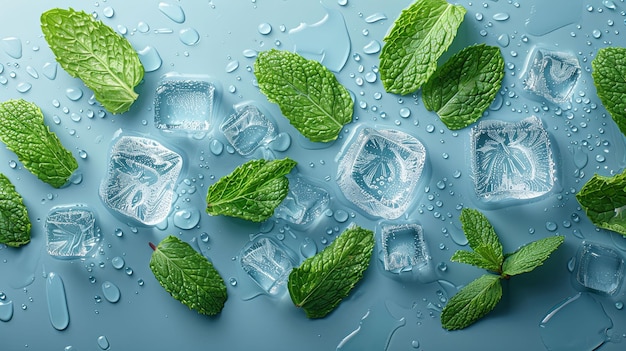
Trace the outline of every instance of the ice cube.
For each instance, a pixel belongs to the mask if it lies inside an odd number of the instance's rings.
[[[296,225],[305,226],[315,221],[327,209],[330,199],[329,193],[323,188],[314,184],[300,176],[288,176],[289,180],[289,191],[286,197],[276,209],[275,216]]]
[[[383,256],[383,262],[385,270],[396,273],[416,270],[427,265],[431,259],[425,242],[423,236],[423,231],[421,226],[415,223],[393,224],[388,223],[381,225],[381,237]]]
[[[174,198],[174,190],[182,168],[183,161],[180,155],[152,139],[136,136],[121,136],[114,144],[111,150],[107,173],[101,184],[99,194],[104,203],[112,210],[146,225],[155,225],[165,220],[170,211]]]
[[[493,120],[483,121],[471,129],[471,136],[472,168],[475,192],[480,199],[487,202],[495,202],[510,199],[532,199],[545,194],[552,190],[556,180],[554,158],[550,145],[549,136],[540,119],[532,116],[515,123]]]
[[[577,255],[575,274],[576,279],[579,284],[586,288],[596,292],[608,295],[613,295],[618,292],[622,282],[624,274],[624,261],[621,255],[613,249],[598,244],[587,242],[583,242],[579,248]]]
[[[220,130],[235,150],[240,154],[245,156],[250,154],[260,147],[269,143],[277,137],[276,129],[273,122],[267,117],[256,107],[252,105],[246,105],[233,114],[220,125]]]
[[[577,57],[570,53],[564,52],[553,51],[541,48],[537,48],[532,52],[528,62],[524,82],[525,89],[537,95],[555,103],[561,103],[569,100],[571,96],[577,81],[581,74],[581,68]]]
[[[240,262],[243,269],[263,290],[271,295],[277,295],[284,290],[284,286],[292,269],[297,265],[296,255],[283,245],[267,237],[258,237],[249,243],[242,249],[240,257]]]
[[[96,220],[94,212],[84,205],[75,205],[71,206],[57,206],[52,208],[48,214],[45,222],[45,226],[47,235],[47,250],[50,255],[56,258],[67,259],[81,258],[86,256],[96,247],[100,240],[100,236],[96,226]]]
[[[161,130],[171,132],[175,131],[192,132],[205,132],[210,129],[214,106],[216,89],[215,85],[202,77],[188,76],[166,76],[160,83],[156,90],[154,105],[155,127]]]
[[[337,180],[340,188],[347,199],[371,215],[388,219],[395,219],[402,215],[412,203],[415,197],[415,190],[423,170],[426,158],[426,151],[421,142],[412,136],[401,131],[389,129],[379,130],[364,127],[351,141],[347,150],[341,157],[339,161]]]

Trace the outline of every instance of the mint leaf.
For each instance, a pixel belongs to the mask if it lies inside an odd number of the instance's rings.
[[[438,68],[423,87],[423,101],[426,109],[436,112],[449,129],[455,130],[464,128],[478,120],[493,101],[500,88],[504,75],[504,60],[498,47],[480,44],[465,48],[453,56],[442,66]]]
[[[504,258],[502,246],[497,235],[489,221],[479,210],[464,208],[461,213],[460,218],[463,230],[468,240],[470,246],[474,251],[476,255],[473,255],[475,260],[472,264],[484,269],[500,273]],[[461,256],[457,256],[457,259]]]
[[[66,184],[72,174],[78,167],[77,161],[71,153],[65,149],[58,138],[44,123],[44,118],[40,109],[34,104],[21,99],[19,100],[9,100],[0,104],[0,140],[6,144],[7,148],[16,153],[21,163],[27,169],[41,180],[57,188]]]
[[[302,307],[309,318],[322,318],[334,309],[351,290],[362,277],[369,264],[374,245],[374,239],[373,232],[356,226],[352,226],[347,229],[328,246],[318,254],[305,260],[298,268],[294,268],[288,278],[288,289],[292,300],[296,306]]]
[[[316,142],[328,142],[336,139],[343,126],[352,120],[353,110],[353,101],[348,91],[339,83],[334,74],[317,61],[306,59],[295,53],[273,49],[259,53],[254,65],[254,71],[261,92],[266,95],[269,101],[278,104],[282,113],[299,132],[310,140]]]
[[[441,321],[443,328],[450,330],[462,329],[472,324],[492,310],[502,297],[502,287],[500,283],[500,276],[488,274],[486,274],[473,281],[462,289],[450,299],[442,311],[441,317]]]
[[[29,243],[31,236],[30,232],[31,228],[31,223],[28,216],[27,209],[23,203],[22,198],[8,178],[4,174],[0,173],[0,243],[13,247],[18,247]]]
[[[238,167],[230,174],[225,176],[209,187],[206,200],[207,204],[206,212],[211,215],[225,215],[257,222],[261,222],[271,217],[275,209],[288,194],[289,182],[286,176],[296,164],[292,159],[286,158],[281,160],[252,160]]]
[[[616,123],[623,134],[626,134],[626,64],[626,48],[610,47],[600,49],[592,62],[592,76],[597,92],[599,98]]]
[[[528,272],[543,264],[543,263],[564,241],[564,236],[558,235],[548,237],[535,241],[523,246],[513,253],[507,256],[503,264],[502,274],[506,277]]]
[[[443,0],[418,0],[402,12],[396,20],[392,29],[384,39],[385,43],[380,54],[380,72],[383,85],[387,92],[405,95],[413,92],[420,88],[436,70],[439,57],[445,52],[452,42],[467,10],[462,5],[452,5]]]
[[[591,178],[587,182],[576,195],[576,198],[590,220],[598,227],[614,231],[626,236],[626,169],[623,172],[612,177],[607,177],[596,174]]]
[[[159,243],[157,247],[150,243],[153,250],[149,265],[155,277],[168,293],[177,300],[202,314],[213,315],[220,313],[227,299],[227,291],[224,281],[211,263],[203,256],[186,243],[174,236],[168,236]]]
[[[58,8],[44,12],[41,16],[41,27],[46,40],[56,57],[57,62],[72,76],[80,78],[86,86],[93,90],[96,99],[102,104],[105,109],[114,114],[126,112],[138,97],[133,88],[143,80],[144,70],[137,54],[128,41],[102,22],[96,20],[90,15],[82,11],[78,12],[72,9],[67,10]]]

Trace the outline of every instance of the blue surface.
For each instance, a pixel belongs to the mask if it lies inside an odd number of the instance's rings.
[[[0,100],[23,98],[41,106],[46,122],[78,160],[82,181],[56,190],[31,175],[10,151],[0,148],[0,171],[9,177],[23,197],[33,223],[32,242],[21,249],[0,248],[0,349],[5,350],[170,350],[174,349],[287,350],[447,350],[451,349],[512,350],[545,350],[542,334],[551,347],[590,333],[589,348],[604,342],[599,350],[623,350],[626,332],[625,288],[610,296],[588,292],[565,305],[559,324],[541,323],[553,308],[582,290],[573,276],[573,258],[583,240],[605,245],[626,256],[626,238],[594,227],[579,208],[574,195],[595,172],[607,175],[621,171],[626,163],[624,138],[600,103],[591,80],[591,61],[600,47],[626,45],[626,4],[622,1],[459,1],[468,11],[456,39],[441,61],[469,44],[482,43],[499,46],[506,62],[503,87],[484,119],[516,122],[533,115],[542,119],[555,154],[556,186],[547,195],[529,201],[493,206],[479,201],[474,194],[471,170],[469,127],[453,133],[433,113],[425,111],[419,95],[398,96],[385,93],[377,73],[379,46],[396,17],[411,1],[338,0],[173,1],[73,1],[4,2],[0,16]],[[346,141],[361,127],[401,130],[419,139],[426,148],[428,166],[417,186],[417,198],[398,222],[419,222],[432,259],[426,270],[398,275],[384,271],[379,237],[382,220],[365,213],[347,200],[336,185],[337,161]],[[319,251],[352,222],[377,232],[375,255],[362,281],[331,315],[319,320],[309,320],[286,296],[263,295],[239,266],[238,255],[253,235],[264,232],[299,254],[311,252],[311,241]],[[58,67],[53,80],[54,60],[39,27],[39,14],[53,7],[71,7],[94,14],[128,39],[141,56],[148,72],[137,90],[140,96],[129,112],[118,116],[103,112],[86,87]],[[255,53],[273,48],[296,50],[327,65],[355,97],[354,121],[344,128],[338,141],[327,145],[306,142],[257,88],[252,70]],[[557,233],[567,236],[565,243],[542,267],[504,283],[504,298],[490,314],[468,329],[448,333],[440,327],[440,309],[458,288],[482,274],[481,270],[448,261],[454,252],[467,246],[457,218],[462,207],[479,208],[488,216],[508,253],[528,242]],[[277,219],[261,225],[225,217],[211,217],[204,213],[206,190],[214,182],[248,159],[271,155],[298,160],[297,172],[330,192],[329,210],[317,223],[290,226]],[[97,194],[108,165],[107,154],[115,135],[119,132],[152,137],[176,149],[186,161],[168,222],[150,228],[133,224],[106,208]],[[169,296],[154,278],[148,266],[151,252],[148,242],[157,243],[169,234],[177,235],[209,258],[227,282],[229,298],[221,314],[215,317],[200,316]],[[210,132],[197,134],[163,133],[154,126],[154,97],[162,75],[173,73],[208,76],[216,86],[215,119]],[[57,260],[46,252],[45,218],[51,207],[81,203],[94,209],[102,237],[98,251],[84,260]],[[581,75],[569,102],[557,105],[524,92],[523,79],[527,58],[536,46],[573,53],[580,61]],[[229,151],[228,143],[219,130],[219,124],[239,107],[252,103],[276,123],[279,141],[244,157]],[[46,277],[53,271],[55,292],[64,287],[70,325],[57,331],[49,315]],[[184,220],[199,214],[199,224],[187,230]],[[14,315],[6,313],[11,300]]]

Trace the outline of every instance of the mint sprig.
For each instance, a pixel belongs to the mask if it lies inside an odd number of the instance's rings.
[[[219,273],[214,267],[212,263],[186,243],[174,236],[168,236],[156,246],[149,244],[153,250],[149,265],[156,279],[170,295],[190,308],[206,315],[214,315],[220,313],[227,299],[227,292],[225,284]]]
[[[259,222],[264,221],[271,217],[276,207],[281,203],[288,193],[289,182],[286,176],[295,166],[296,162],[288,158],[280,160],[252,160],[238,167],[230,174],[225,176],[209,187],[206,200],[207,204],[206,212],[211,215],[224,215]]]
[[[4,174],[0,173],[0,243],[13,247],[18,247],[29,243],[31,238],[31,223],[29,219],[27,209],[24,204],[22,198],[8,178]]]
[[[404,10],[395,21],[392,29],[384,39],[385,43],[380,54],[380,72],[383,85],[387,92],[405,95],[413,92],[420,88],[427,81],[437,68],[437,61],[451,44],[464,17],[466,10],[462,5],[452,5],[443,0],[418,0],[410,6]]]
[[[462,329],[472,324],[495,308],[502,295],[501,279],[508,279],[512,276],[532,271],[543,263],[564,241],[564,236],[551,236],[530,243],[520,248],[511,254],[502,255],[502,246],[489,221],[481,212],[473,209],[463,209],[460,218],[465,233],[473,252],[459,250],[452,256],[451,261],[471,264],[488,270],[495,274],[485,274],[475,280],[464,287],[448,301],[441,314],[441,323],[444,328],[450,330]]]
[[[80,78],[94,93],[96,99],[102,104],[105,109],[114,114],[126,112],[137,98],[138,94],[133,89],[143,80],[144,70],[137,53],[126,39],[117,34],[114,30],[85,12],[71,9],[61,9],[57,8],[44,12],[41,16],[41,27],[46,40],[61,67],[72,76]]]
[[[449,129],[456,130],[464,128],[477,121],[493,101],[500,88],[504,75],[504,60],[498,47],[482,44],[467,47],[454,55],[449,60],[436,70],[423,87],[423,98],[424,106],[430,111],[435,111]]]
[[[620,129],[622,133],[626,135],[626,64],[626,48],[614,47],[601,48],[592,62],[592,76],[597,92],[598,97]]]
[[[254,65],[254,71],[260,90],[267,97],[269,101],[278,104],[282,113],[299,132],[310,140],[316,142],[328,142],[336,139],[343,126],[352,120],[353,110],[353,101],[347,89],[340,84],[334,74],[317,61],[307,59],[295,53],[273,49],[259,53]]]
[[[67,183],[73,172],[78,168],[78,164],[71,152],[64,148],[57,136],[44,124],[44,117],[39,107],[33,103],[20,99],[6,101],[0,104],[0,140],[6,144],[7,148],[14,152],[24,167],[41,180],[56,188],[60,188]]]
[[[349,293],[362,277],[364,272],[368,268],[374,245],[374,239],[373,232],[356,226],[352,226],[347,229],[322,251],[314,256],[307,259],[297,268],[293,269],[289,276],[288,283],[288,289],[292,300],[296,306],[302,307],[309,318],[322,318],[332,311]]]
[[[622,173],[609,177],[603,176],[596,174],[591,178],[587,182],[576,195],[577,200],[585,212],[587,216],[596,226],[616,232],[626,236],[626,169]]]

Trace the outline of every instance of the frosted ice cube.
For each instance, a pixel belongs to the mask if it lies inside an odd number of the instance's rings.
[[[613,249],[589,242],[583,242],[578,249],[575,276],[577,281],[584,287],[593,291],[609,295],[613,295],[618,292],[622,282],[624,274],[624,261],[621,255]]]
[[[416,186],[424,168],[426,157],[425,149],[421,142],[412,136],[397,130],[377,130],[369,128],[363,128],[351,142],[348,148],[339,161],[337,180],[340,188],[347,199],[371,215],[391,219],[395,219],[402,215],[414,200]]]
[[[198,77],[166,77],[161,82],[156,91],[154,106],[155,125],[158,129],[166,131],[205,132],[210,129],[214,105],[216,88],[214,84]]]
[[[230,116],[220,126],[220,130],[235,150],[242,155],[248,155],[255,151],[259,147],[269,143],[277,137],[276,129],[273,122],[267,117],[256,107],[252,105],[246,105]]]
[[[472,168],[476,195],[481,199],[488,202],[512,199],[529,199],[538,197],[547,193],[552,190],[556,180],[554,158],[550,145],[549,136],[540,119],[532,116],[519,122],[514,123],[501,121],[483,121],[471,129],[471,136]]]
[[[289,191],[287,195],[275,211],[275,216],[296,225],[305,226],[315,221],[327,209],[330,199],[330,195],[325,189],[314,184],[300,176],[293,177],[289,176]]]
[[[423,237],[423,231],[420,225],[413,223],[405,224],[385,224],[381,225],[381,237],[383,256],[383,262],[385,270],[395,273],[410,271],[414,269],[418,269],[427,265],[430,259],[429,253]]]
[[[174,198],[174,189],[182,168],[183,161],[181,156],[158,142],[149,138],[133,136],[122,136],[114,144],[111,150],[107,173],[101,184],[99,194],[104,203],[113,210],[146,225],[154,225],[164,221],[170,211]]]
[[[293,267],[297,264],[296,257],[289,249],[270,238],[266,237],[258,237],[243,248],[240,257],[240,262],[243,269],[263,290],[272,295],[277,295],[283,288]]]
[[[50,255],[56,258],[65,259],[70,259],[79,258],[87,256],[98,243],[100,239],[99,232],[96,227],[96,219],[93,211],[82,205],[76,205],[74,206],[61,206],[53,207],[48,214],[45,222],[45,226],[47,235],[47,250]]]
[[[559,103],[569,100],[577,81],[581,74],[581,68],[577,57],[572,54],[565,52],[558,52],[540,48],[536,48],[532,53],[527,66],[524,82],[525,89],[552,102]]]

